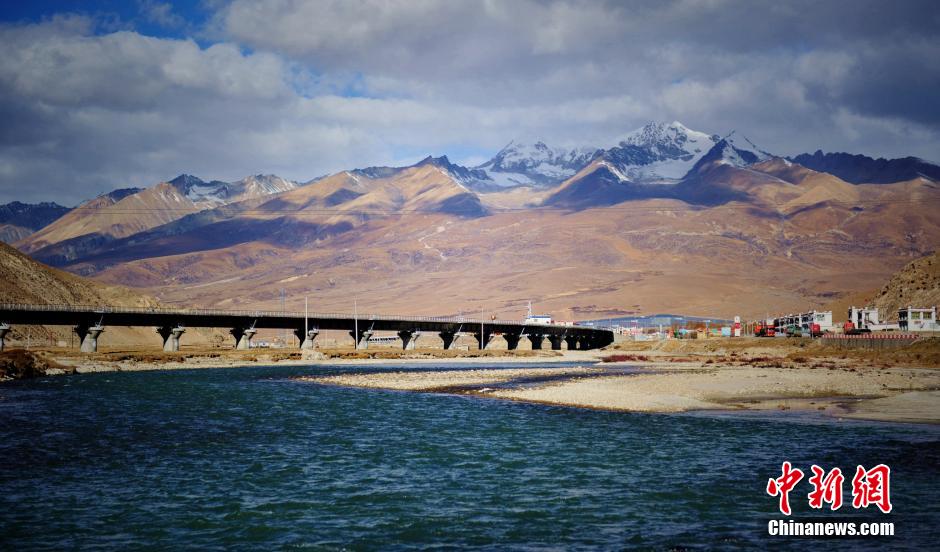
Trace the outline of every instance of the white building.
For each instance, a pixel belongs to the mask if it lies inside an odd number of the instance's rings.
[[[524,320],[524,324],[541,324],[545,325],[552,324],[552,319],[550,315],[543,315],[533,314],[531,300],[528,304],[527,316]]]
[[[899,325],[880,320],[878,308],[874,307],[859,308],[852,306],[848,312],[848,320],[853,323],[855,329],[875,331],[895,330],[899,329]]]
[[[853,306],[848,310],[848,321],[853,323],[854,327],[858,329],[867,329],[871,326],[875,326],[880,325],[878,309],[874,307],[860,308]]]
[[[525,324],[552,324],[552,319],[550,315],[538,315],[532,314],[527,316],[525,320]]]
[[[940,331],[940,326],[937,322],[937,308],[916,308],[909,306],[898,311],[899,326],[902,331]]]
[[[815,311],[815,310],[800,314],[800,325],[802,329],[809,330],[811,324],[815,324],[819,325],[821,331],[831,331],[835,329],[833,322],[832,311]]]

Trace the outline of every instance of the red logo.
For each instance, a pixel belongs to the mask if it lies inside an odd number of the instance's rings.
[[[772,496],[779,496],[779,508],[782,513],[789,516],[791,512],[788,497],[789,492],[804,476],[803,472],[797,468],[791,470],[791,463],[786,461],[782,465],[782,470],[783,474],[777,479],[769,479],[767,486],[767,493]]]
[[[824,503],[829,503],[832,511],[838,510],[842,506],[843,500],[842,484],[844,479],[840,468],[834,468],[826,475],[825,470],[814,464],[810,467],[814,475],[809,478],[809,482],[813,485],[814,490],[808,494],[810,508],[821,509]]]
[[[893,507],[890,501],[890,468],[882,463],[868,471],[862,466],[858,465],[852,481],[852,506],[857,509],[866,508],[872,504],[876,506],[884,513],[890,513]],[[814,489],[807,495],[809,506],[815,509],[822,509],[826,503],[833,512],[843,505],[843,483],[845,479],[840,468],[836,467],[827,473],[824,469],[814,464],[811,467],[812,475],[807,479]],[[769,496],[779,496],[779,511],[785,515],[790,515],[789,493],[804,477],[804,472],[797,468],[793,468],[790,462],[783,461],[781,477],[768,479],[766,491]]]
[[[861,465],[857,466],[856,473],[852,481],[853,495],[853,508],[865,508],[874,503],[883,513],[888,513],[893,509],[890,500],[890,468],[883,464],[879,464],[867,472]]]

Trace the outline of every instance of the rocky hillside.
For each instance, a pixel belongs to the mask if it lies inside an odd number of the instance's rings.
[[[37,262],[8,245],[0,243],[0,278],[5,284],[0,289],[0,302],[9,303],[53,304],[81,304],[146,307],[159,305],[155,299],[121,286],[98,283],[47,266]],[[70,339],[68,327],[58,327],[14,326],[11,334],[7,337],[8,345],[17,346],[27,339],[33,344],[53,344]],[[102,342],[106,344],[131,343],[157,343],[152,329],[109,328]]]
[[[0,205],[0,241],[7,243],[12,243],[25,238],[34,232],[50,224],[71,210],[53,202],[44,202],[36,204],[29,204],[15,201],[4,205]]]
[[[934,253],[911,262],[895,274],[882,289],[878,292],[873,301],[874,306],[878,307],[880,312],[888,313],[891,319],[896,318],[898,309],[908,306],[923,307],[940,306],[940,253]]]
[[[0,277],[4,283],[0,290],[0,302],[43,304],[102,304],[128,306],[153,306],[157,304],[155,299],[147,297],[122,286],[108,285],[88,280],[63,271],[52,268],[37,262],[8,245],[0,243]]]
[[[792,161],[814,170],[829,173],[851,183],[888,183],[908,180],[923,177],[933,180],[940,179],[940,166],[915,157],[908,157],[896,159],[873,158],[863,155],[844,153],[826,153],[818,150],[813,154],[804,153],[794,157]]]

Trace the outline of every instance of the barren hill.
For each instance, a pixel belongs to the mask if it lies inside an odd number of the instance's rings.
[[[4,283],[0,292],[0,302],[39,304],[77,304],[145,307],[159,305],[155,299],[123,286],[105,284],[89,280],[39,263],[6,244],[0,243],[0,278]],[[8,341],[23,341],[28,332],[33,344],[62,341],[69,342],[70,327],[14,326]],[[151,329],[108,328],[102,342],[108,344],[157,342]]]
[[[199,210],[193,202],[170,183],[161,183],[153,187],[133,193],[116,201],[111,196],[101,196],[81,205],[55,222],[17,244],[18,248],[28,253],[41,252],[45,247],[50,249],[44,256],[56,255],[67,259],[79,256],[95,244],[105,240],[125,237],[172,221]]]
[[[258,209],[226,223],[253,230],[239,234],[238,241],[193,249],[189,244],[215,236],[235,236],[231,226],[207,227],[161,241],[109,252],[110,256],[73,265],[70,270],[86,271],[105,281],[141,287],[167,300],[224,308],[278,306],[282,287],[292,308],[302,308],[303,295],[310,294],[313,309],[350,312],[356,299],[361,312],[440,314],[487,311],[510,317],[523,315],[528,300],[560,319],[586,319],[669,311],[708,316],[761,315],[782,310],[820,306],[843,294],[875,287],[914,256],[930,251],[940,240],[940,222],[926,207],[940,201],[936,186],[907,183],[858,188],[862,198],[899,198],[882,204],[846,204],[828,194],[812,201],[826,186],[809,178],[795,185],[764,174],[755,190],[761,193],[760,203],[735,202],[709,207],[692,205],[676,199],[648,199],[574,210],[556,208],[497,211],[486,216],[461,217],[445,212],[396,210],[395,205],[413,205],[395,194],[421,192],[430,181],[445,185],[444,175],[426,170],[386,181],[362,179],[357,184],[344,174],[278,196],[267,213]],[[325,210],[322,199],[343,191],[345,201]],[[916,194],[924,208],[911,208],[910,194]],[[460,190],[453,182],[443,188],[454,195]],[[747,190],[745,183],[727,183]]]
[[[882,312],[888,313],[892,318],[896,317],[898,309],[909,306],[920,307],[927,307],[940,306],[940,253],[935,253],[911,262],[893,276],[877,294],[872,302]]]

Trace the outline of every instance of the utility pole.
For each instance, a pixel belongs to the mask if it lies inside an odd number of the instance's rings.
[[[282,314],[286,314],[286,289],[281,287],[280,292],[281,306],[281,310]],[[283,345],[286,347],[288,338],[288,332],[286,328],[282,330],[282,335],[281,337]]]
[[[484,350],[486,345],[485,341],[484,326],[484,308],[481,303],[481,317],[480,321],[481,325],[480,342],[480,351]]]

